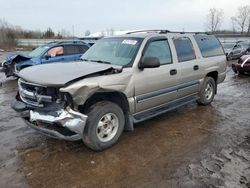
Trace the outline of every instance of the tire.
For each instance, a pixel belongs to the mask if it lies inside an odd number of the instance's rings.
[[[125,120],[124,114],[122,109],[117,104],[107,101],[102,101],[95,104],[90,107],[87,113],[88,118],[86,124],[86,126],[83,133],[83,141],[85,145],[95,151],[101,151],[111,147],[112,146],[117,142],[123,131],[124,130]]]
[[[198,104],[203,105],[209,105],[213,100],[216,92],[216,88],[217,86],[215,80],[211,77],[206,77],[201,88],[201,90],[199,94],[199,99],[197,100]]]

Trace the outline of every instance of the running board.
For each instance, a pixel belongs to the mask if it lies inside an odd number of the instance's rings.
[[[196,101],[199,97],[198,98],[198,93],[194,93],[196,94],[190,95],[189,96],[179,99],[175,100],[165,104],[146,111],[140,112],[133,115],[133,122],[136,123],[149,119],[154,117],[172,110],[178,108],[191,102]]]

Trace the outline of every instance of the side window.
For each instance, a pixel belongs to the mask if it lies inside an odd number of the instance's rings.
[[[53,57],[64,55],[64,47],[62,46],[56,46],[58,47],[54,47],[49,50],[47,50],[49,51],[45,54],[50,56]]]
[[[198,45],[203,57],[210,57],[215,56],[224,55],[224,52],[222,47],[220,43],[216,37],[212,35],[194,35],[194,37]]]
[[[78,46],[74,45],[65,45],[64,48],[65,49],[64,52],[65,50],[64,54],[66,55],[70,55],[79,54],[80,53],[79,50]]]
[[[80,45],[78,46],[80,54],[84,54],[89,48],[88,46],[84,45]]]
[[[165,64],[169,64],[172,63],[172,58],[170,48],[167,40],[163,39],[165,40],[160,40],[154,41],[149,43],[144,54],[144,58],[147,57],[154,57],[159,59],[161,65]]]
[[[176,50],[179,63],[180,62],[182,62],[192,60],[196,58],[194,50],[193,45],[190,39],[186,37],[183,37],[174,39],[173,40]]]

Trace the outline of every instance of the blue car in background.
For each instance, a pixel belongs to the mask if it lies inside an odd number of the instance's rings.
[[[61,42],[52,42],[45,45],[39,47],[35,49],[26,55],[22,54],[13,54],[7,57],[5,61],[3,62],[2,63],[2,72],[4,72],[7,78],[8,77],[13,76],[17,76],[17,74],[20,70],[25,68],[31,66],[42,64],[61,62],[70,62],[80,60],[81,56],[88,50],[91,45],[87,43],[85,43],[81,41],[65,41]]]

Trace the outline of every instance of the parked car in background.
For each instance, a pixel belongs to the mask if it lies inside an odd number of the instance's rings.
[[[242,45],[243,49],[245,49],[245,54],[249,54],[250,52],[250,41],[243,41],[238,43],[241,45]]]
[[[250,49],[250,43],[247,41],[238,41],[240,42],[232,43],[222,43],[223,47],[225,51],[226,57],[227,55],[227,60],[239,59],[242,55],[247,55],[245,54],[249,53]]]
[[[49,136],[72,141],[82,139],[85,144],[92,149],[98,151],[106,149],[116,143],[124,130],[133,130],[133,124],[143,121],[179,107],[193,101],[197,101],[201,105],[209,105],[213,100],[217,91],[217,84],[223,82],[226,76],[226,58],[222,47],[216,36],[198,33],[171,32],[165,31],[159,31],[135,32],[124,35],[101,39],[88,50],[82,57],[83,62],[76,62],[60,64],[39,65],[20,71],[18,83],[19,91],[13,107],[17,112],[21,112],[22,117],[29,126]]]
[[[90,45],[81,41],[61,41],[59,42],[52,42],[45,45],[39,47],[35,49],[26,55],[24,54],[13,54],[7,57],[3,63],[2,61],[1,67],[2,65],[2,69],[1,71],[5,73],[6,77],[12,76],[16,76],[19,71],[25,68],[36,65],[60,62],[70,62],[80,60],[80,57],[89,49]]]
[[[226,55],[227,57],[228,55],[228,53],[229,55],[235,45],[235,43],[221,43],[223,47],[224,51]]]
[[[250,55],[243,55],[238,61],[237,63],[233,63],[232,66],[232,68],[234,72],[239,74],[250,73]]]

